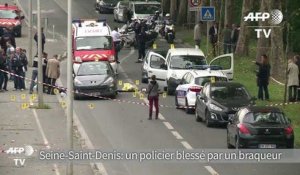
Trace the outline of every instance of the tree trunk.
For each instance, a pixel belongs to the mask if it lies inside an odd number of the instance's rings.
[[[284,79],[284,75],[281,70],[285,70],[284,58],[283,33],[283,26],[281,25],[277,25],[281,27],[274,27],[272,28],[271,39],[271,53],[270,55],[272,67],[272,75],[276,78],[280,80],[282,80]],[[280,0],[272,0],[271,10],[272,9],[279,9],[281,12],[282,10],[282,1]]]
[[[227,24],[231,25],[232,23],[233,25],[233,7],[234,3],[233,0],[225,0],[225,15],[224,26]]]
[[[248,55],[249,53],[249,28],[247,27],[249,22],[248,21],[244,21],[244,18],[242,17],[249,15],[247,14],[251,11],[253,3],[254,0],[244,0],[243,3],[242,13],[240,25],[239,38],[237,44],[235,53],[238,55]]]
[[[175,22],[176,21],[177,7],[177,0],[170,0],[170,13],[171,19]]]
[[[163,13],[164,16],[165,14],[170,12],[170,0],[163,0],[162,3],[164,15]]]
[[[266,54],[267,56],[270,50],[270,38],[266,38],[262,31],[261,33],[260,31],[260,38],[258,38],[257,47],[256,57],[256,61],[258,61],[259,63],[261,55]],[[260,12],[268,12],[269,10],[270,5],[272,0],[263,0],[261,1]],[[269,25],[268,20],[262,21],[263,20],[259,20],[259,26],[267,26]],[[267,30],[271,28],[269,28],[261,28]]]
[[[186,1],[180,1],[179,12],[177,18],[177,24],[180,25],[184,24],[186,21],[187,12],[188,8],[188,5]]]

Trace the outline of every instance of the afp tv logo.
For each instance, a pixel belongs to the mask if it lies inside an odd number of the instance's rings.
[[[22,157],[20,159],[20,155],[23,154],[27,157],[30,157],[34,152],[34,151],[33,147],[29,145],[25,145],[24,147],[11,147],[7,150],[3,151],[7,154],[10,155],[14,155],[18,156],[13,158],[15,166],[19,167],[22,166],[22,168],[25,164],[26,159]]]
[[[264,21],[269,21],[267,22],[271,25],[269,26],[247,26],[250,27],[254,27],[254,30],[256,33],[257,38],[261,38],[261,36],[264,36],[265,38],[269,38],[271,34],[272,30],[271,28],[275,27],[279,27],[281,26],[277,26],[282,22],[283,18],[283,15],[281,11],[277,9],[273,9],[275,10],[271,10],[270,13],[266,12],[249,12],[248,15],[244,17],[244,20],[245,22],[250,21],[257,21],[255,22]]]

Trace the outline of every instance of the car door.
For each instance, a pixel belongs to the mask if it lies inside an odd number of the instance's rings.
[[[202,116],[203,120],[205,117],[205,113],[207,98],[208,98],[207,95],[210,87],[207,83],[203,88],[203,89],[200,93],[200,94],[197,98],[198,102],[197,107],[199,110],[199,114],[201,118]]]
[[[158,82],[159,81],[166,81],[167,73],[167,67],[165,58],[161,55],[154,52],[149,52],[148,59],[149,59],[148,64],[148,69],[147,71],[149,79],[152,75],[155,75]]]
[[[185,106],[185,99],[187,91],[189,86],[189,82],[191,81],[191,76],[192,78],[191,72],[190,74],[189,72],[185,74],[182,79],[180,83],[182,83],[178,85],[176,89],[176,96],[178,104],[183,106],[184,104]]]
[[[233,80],[234,64],[234,58],[233,53],[229,53],[231,54],[227,54],[221,55],[213,59],[209,64],[211,66],[219,66],[221,67],[221,71],[227,76],[228,80]]]

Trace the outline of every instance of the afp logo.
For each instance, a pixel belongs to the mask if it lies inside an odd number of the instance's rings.
[[[255,22],[262,21],[269,21],[267,22],[271,25],[269,26],[262,26],[264,27],[258,26],[250,26],[253,27],[259,27],[254,29],[257,35],[257,38],[260,38],[262,32],[265,38],[269,38],[270,35],[272,30],[272,29],[269,28],[278,27],[275,25],[279,25],[282,21],[283,19],[283,15],[281,11],[277,9],[274,9],[269,12],[271,13],[265,12],[249,12],[247,16],[244,17],[244,21],[257,21]],[[266,27],[268,28],[270,29],[266,29]]]

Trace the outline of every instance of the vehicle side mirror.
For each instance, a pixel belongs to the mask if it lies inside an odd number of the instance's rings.
[[[182,85],[184,83],[183,80],[180,80],[179,84]]]
[[[204,94],[200,93],[199,95],[199,99],[204,100],[205,100]]]

